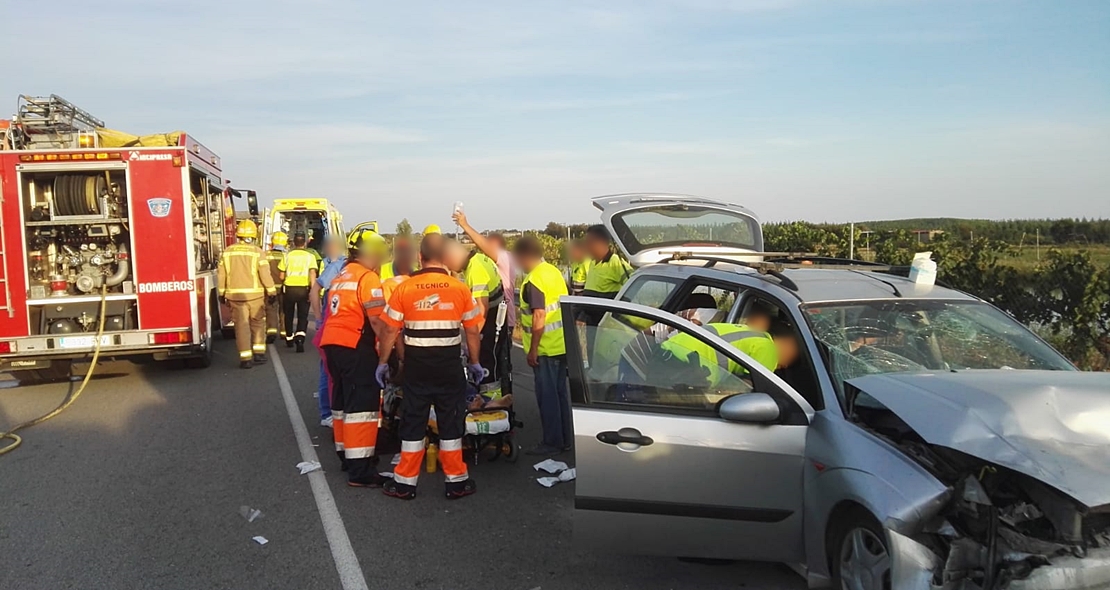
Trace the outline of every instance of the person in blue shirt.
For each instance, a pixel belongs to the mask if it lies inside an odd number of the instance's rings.
[[[319,271],[316,279],[312,286],[310,301],[315,319],[315,340],[320,337],[329,307],[323,304],[326,299],[329,285],[342,271],[346,263],[344,242],[341,236],[330,236],[324,243],[324,257],[321,261]],[[315,342],[321,355],[320,372],[318,391],[318,398],[320,413],[320,426],[331,428],[333,420],[330,403],[330,381],[323,356],[323,349]]]

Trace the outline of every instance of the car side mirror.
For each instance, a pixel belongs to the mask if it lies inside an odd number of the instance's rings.
[[[257,217],[259,214],[259,206],[256,191],[248,190],[247,193],[246,200],[249,214],[253,217]]]
[[[779,406],[771,396],[765,393],[753,393],[736,394],[722,401],[718,411],[719,415],[722,419],[735,422],[764,424],[775,422],[780,419],[781,413]]]

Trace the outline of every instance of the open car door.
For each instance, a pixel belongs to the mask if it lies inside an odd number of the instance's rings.
[[[576,544],[599,550],[688,557],[803,562],[803,468],[806,434],[814,410],[795,390],[717,335],[664,311],[631,303],[579,297],[562,298],[563,317],[574,318],[584,311],[605,314],[599,327],[569,321],[564,323],[573,407],[577,475],[574,524]],[[723,369],[712,374],[696,360],[707,355]],[[689,357],[697,349],[702,357]]]
[[[352,233],[366,229],[370,230],[376,233],[380,233],[378,228],[379,228],[377,221],[368,221],[357,224],[352,230]]]
[[[742,206],[693,196],[660,194],[625,194],[597,197],[591,201],[602,213],[602,221],[625,256],[634,267],[660,262],[679,252],[747,261],[760,261],[759,256],[751,256],[752,252],[762,252],[764,247],[761,226],[755,214]]]

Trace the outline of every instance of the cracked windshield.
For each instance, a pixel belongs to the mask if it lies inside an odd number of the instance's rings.
[[[1023,327],[993,307],[982,303],[926,301],[876,301],[812,305],[805,309],[814,334],[828,354],[828,363],[837,383],[868,374],[901,372],[954,371],[973,369],[1019,369],[1074,370],[1066,360]]]

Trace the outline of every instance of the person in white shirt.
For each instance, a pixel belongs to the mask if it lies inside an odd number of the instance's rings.
[[[477,231],[470,225],[464,211],[455,211],[453,219],[472,241],[477,249],[495,261],[505,293],[506,300],[513,302],[517,301],[515,291],[516,287],[515,274],[511,255],[507,249],[504,238],[500,233],[491,232],[484,235]],[[508,305],[508,312],[507,325],[511,334],[516,324],[516,305]]]

